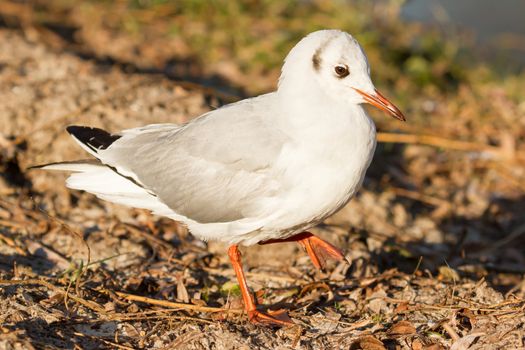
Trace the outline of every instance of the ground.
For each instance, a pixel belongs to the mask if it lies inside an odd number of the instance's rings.
[[[41,25],[35,18],[39,12],[15,1],[0,5],[0,196],[0,348],[13,349],[105,348],[272,349],[512,349],[525,347],[525,223],[523,213],[525,202],[524,164],[525,108],[522,76],[495,79],[481,68],[472,74],[482,78],[458,78],[453,89],[434,88],[444,81],[432,81],[419,90],[410,78],[398,79],[381,90],[395,101],[400,100],[409,122],[404,126],[373,111],[378,124],[380,144],[362,190],[354,200],[313,232],[343,249],[349,262],[331,263],[325,271],[317,271],[299,246],[292,243],[242,248],[249,284],[263,307],[288,308],[295,327],[275,328],[252,325],[247,320],[225,246],[215,242],[202,243],[175,222],[136,210],[106,203],[88,194],[66,189],[63,174],[27,169],[30,165],[88,157],[63,130],[69,124],[91,125],[115,131],[151,123],[182,122],[258,89],[271,89],[278,74],[278,67],[268,71],[265,79],[260,70],[217,66],[191,68],[192,47],[177,39],[169,40],[179,51],[178,60],[166,60],[172,53],[159,38],[153,43],[143,38],[136,43],[117,30],[113,42],[102,26],[88,25],[84,13],[72,13],[76,36],[68,37],[68,26]],[[438,76],[449,68],[438,66],[430,70]],[[385,68],[379,75],[388,78],[396,75]],[[54,14],[59,24],[61,11],[44,11]],[[249,82],[260,73],[255,89]],[[371,62],[381,57],[372,51]],[[406,73],[419,64],[409,63]],[[170,70],[160,69],[169,61]]]

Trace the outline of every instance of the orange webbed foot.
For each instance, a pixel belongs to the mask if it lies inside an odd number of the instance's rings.
[[[345,257],[341,250],[337,248],[329,243],[313,235],[298,241],[304,248],[310,257],[313,263],[318,269],[322,269],[326,266],[326,262],[328,259],[332,259],[340,261],[345,260]]]
[[[295,325],[291,319],[288,315],[285,310],[269,311],[266,313],[256,310],[248,310],[248,316],[251,323],[257,324],[275,326],[280,326],[289,327]]]

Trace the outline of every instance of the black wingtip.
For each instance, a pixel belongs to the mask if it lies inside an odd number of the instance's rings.
[[[73,125],[66,128],[67,132],[69,133],[81,142],[89,147],[95,151],[107,149],[110,145],[122,136],[111,134],[104,130],[99,128],[80,126]]]

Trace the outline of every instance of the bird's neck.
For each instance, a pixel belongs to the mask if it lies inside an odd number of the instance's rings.
[[[358,104],[350,104],[340,100],[336,97],[327,95],[317,84],[305,82],[305,84],[298,86],[282,84],[276,93],[276,97],[282,113],[279,117],[282,123],[299,132],[308,132],[309,130],[313,133],[323,130],[332,129],[339,130],[346,133],[350,129],[363,128],[368,129],[373,123],[362,106]]]

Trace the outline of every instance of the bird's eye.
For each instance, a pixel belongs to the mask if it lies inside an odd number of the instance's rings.
[[[349,75],[349,71],[347,66],[343,65],[339,65],[334,68],[335,72],[339,78],[343,78]]]

